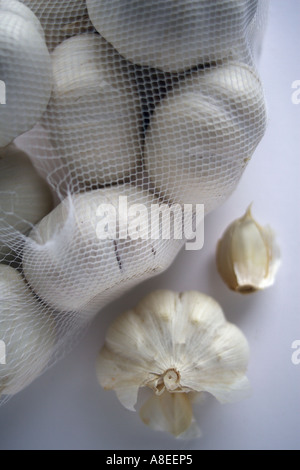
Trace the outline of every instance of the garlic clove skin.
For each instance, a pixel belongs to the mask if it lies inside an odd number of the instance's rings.
[[[148,237],[150,206],[158,201],[149,193],[133,186],[127,184],[117,187],[105,188],[71,196],[67,198],[39,223],[26,240],[23,257],[23,266],[25,277],[36,294],[50,306],[58,310],[76,313],[78,319],[84,321],[92,317],[110,300],[127,289],[146,279],[167,269],[182,246],[182,240],[151,240],[151,232]],[[117,212],[117,232],[120,228],[119,200],[120,196],[126,196],[128,208],[137,203],[143,204],[147,210],[147,215],[142,214],[139,220],[141,238],[137,239],[119,237],[119,233],[113,234],[107,239],[99,239],[97,228],[102,216],[96,213],[101,204],[110,204]],[[136,217],[128,215],[127,228],[134,222]],[[113,220],[108,216],[107,221],[109,226],[113,226]]]
[[[227,229],[218,243],[216,257],[218,270],[222,278],[229,288],[240,293],[249,293],[261,290],[274,284],[277,271],[280,265],[280,251],[277,245],[274,232],[269,226],[263,227],[258,224],[253,217],[251,211],[251,206],[249,206],[244,216],[234,221]]]
[[[90,18],[97,31],[109,42],[128,60],[137,64],[154,67],[167,72],[176,72],[191,68],[197,65],[219,60],[232,54],[246,54],[247,49],[243,35],[245,28],[251,21],[257,10],[257,1],[241,0],[204,0],[192,1],[180,0],[175,2],[162,0],[150,3],[146,0],[87,0],[87,7]]]
[[[263,136],[266,128],[266,111],[263,90],[259,79],[253,68],[241,63],[230,61],[217,68],[213,67],[196,73],[183,81],[156,107],[145,136],[144,157],[145,165],[157,194],[174,203],[185,204],[204,204],[206,214],[223,203],[235,189],[249,160]],[[180,172],[180,184],[177,183]]]
[[[0,365],[0,396],[5,395],[14,395],[22,390],[32,382],[47,366],[50,360],[54,349],[55,341],[55,328],[54,321],[46,310],[37,301],[26,285],[20,274],[14,268],[0,264],[0,337],[6,346],[6,365]]]
[[[51,95],[52,83],[52,70],[50,56],[43,37],[41,28],[38,21],[26,6],[12,0],[0,3],[0,78],[5,83],[6,103],[0,106],[0,147],[5,147],[17,137],[32,128],[40,118],[45,110]]]
[[[89,185],[96,184],[108,184],[125,178],[134,173],[141,158],[140,133],[142,116],[139,96],[132,82],[125,72],[128,66],[104,39],[95,34],[83,34],[65,41],[56,48],[52,54],[54,85],[52,96],[46,113],[43,118],[43,125],[49,133],[53,147],[61,158],[61,164],[73,184],[87,180]]]
[[[191,404],[188,394],[176,393],[172,394],[166,391],[160,396],[155,395],[151,396],[141,408],[139,414],[142,421],[149,427],[154,430],[168,432],[177,438],[188,439],[196,438],[201,436],[201,432],[195,421]]]
[[[37,223],[52,210],[53,206],[52,194],[47,184],[39,175],[33,166],[28,155],[24,152],[17,148],[13,143],[0,150],[0,190],[1,194],[0,203],[0,258],[4,256],[13,248],[19,248],[23,241],[22,235],[29,231],[33,225]]]
[[[164,401],[169,399],[167,394],[186,394],[191,403],[179,402],[180,408],[189,407],[196,395],[205,391],[211,393],[222,403],[234,401],[248,394],[249,384],[246,375],[249,353],[247,340],[237,327],[227,322],[219,304],[210,297],[195,291],[189,291],[182,294],[165,290],[153,292],[140,301],[136,308],[125,313],[114,321],[107,332],[105,343],[99,355],[97,363],[97,375],[100,385],[107,390],[114,389],[119,400],[128,409],[134,411],[139,388],[146,387],[151,388],[157,397],[163,397],[162,400],[151,400],[141,411],[143,420],[151,422],[150,416],[153,411],[153,418]],[[169,418],[162,417],[156,426],[177,434],[187,431],[192,421],[189,411],[186,415],[186,421],[179,420],[181,424],[176,428],[177,418],[175,413]],[[156,424],[151,423],[152,428]]]

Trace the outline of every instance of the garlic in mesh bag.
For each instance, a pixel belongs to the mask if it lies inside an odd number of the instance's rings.
[[[90,18],[97,31],[104,37],[125,57],[134,63],[151,66],[167,71],[178,71],[190,68],[199,64],[208,63],[222,59],[230,54],[239,54],[246,49],[244,32],[256,11],[258,0],[180,0],[175,2],[173,0],[87,0],[87,5]]]
[[[43,125],[49,132],[52,144],[65,166],[69,165],[68,180],[84,180],[90,184],[109,183],[122,179],[134,172],[137,162],[140,157],[140,140],[139,135],[141,124],[141,112],[139,98],[132,82],[127,83],[125,73],[122,75],[122,69],[126,64],[104,39],[97,35],[87,33],[66,40],[56,48],[52,54],[53,74],[54,85],[51,99],[46,113],[43,118]]]
[[[5,364],[0,366],[0,397],[3,395],[13,395],[17,393],[34,380],[47,365],[52,355],[56,339],[55,324],[48,311],[37,300],[29,289],[21,275],[12,267],[0,264],[0,336],[6,347],[6,353]]]
[[[264,134],[266,123],[265,106],[262,86],[255,70],[243,63],[229,61],[191,75],[176,88],[156,107],[146,134],[144,154],[145,165],[156,189],[163,193],[166,198],[181,204],[187,203],[196,204],[200,201],[205,205],[206,212],[211,211],[227,198],[235,188],[247,163]],[[180,185],[177,184],[180,174]]]
[[[0,79],[5,85],[5,103],[0,106],[0,147],[6,146],[16,137],[32,128],[41,117],[49,101],[52,87],[52,71],[50,55],[47,49],[42,28],[36,16],[25,6],[14,0],[0,0]]]
[[[24,249],[23,266],[25,277],[36,293],[49,305],[58,310],[76,313],[77,317],[87,318],[97,312],[107,299],[111,299],[119,292],[150,276],[161,272],[167,268],[181,246],[181,241],[173,240],[151,239],[151,232],[156,228],[150,225],[151,205],[156,203],[150,193],[127,184],[123,186],[96,190],[71,196],[66,199],[37,225],[28,238]],[[130,209],[138,202],[141,207],[136,207],[140,214],[125,215],[120,208],[120,197],[122,197]],[[127,233],[121,235],[122,227]],[[107,224],[108,232],[104,232]]]
[[[79,33],[95,30],[88,16],[86,2],[85,0],[22,0],[24,4],[32,10],[40,21],[42,25],[49,50],[51,51],[65,39],[74,35],[81,34]]]
[[[28,190],[33,199],[32,208],[38,200],[40,208],[32,219],[27,212],[18,212],[17,205],[5,210],[4,227],[0,226],[1,244],[10,250],[10,258],[1,252],[0,282],[6,282],[4,268],[17,269],[19,274],[10,278],[13,286],[7,295],[13,299],[20,276],[30,294],[24,296],[24,310],[30,307],[30,321],[33,326],[45,321],[48,348],[39,368],[30,358],[22,369],[29,380],[62,355],[68,342],[110,301],[138,283],[167,269],[185,242],[184,237],[163,239],[161,221],[153,228],[158,237],[152,237],[149,221],[151,207],[191,204],[195,213],[195,204],[205,204],[205,214],[219,206],[233,191],[264,133],[266,118],[263,90],[256,67],[264,25],[267,0],[189,0],[185,1],[151,0],[147,1],[89,0],[0,0],[1,25],[0,42],[0,83],[5,83],[6,101],[0,96],[0,146],[4,155],[10,148],[4,148],[12,142],[29,157],[30,164],[47,189],[39,195],[33,182]],[[1,334],[23,323],[7,307]],[[0,197],[11,188],[14,195],[20,194],[12,176],[0,180]],[[128,206],[136,209],[126,219],[121,199],[127,197]],[[17,227],[6,218],[9,214],[18,217]],[[47,191],[51,191],[55,207],[48,205]],[[55,340],[53,340],[53,318],[55,323]],[[16,175],[22,172],[20,163]]]

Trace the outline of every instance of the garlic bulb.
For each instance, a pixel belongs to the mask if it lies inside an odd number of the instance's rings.
[[[33,23],[35,27],[44,39],[44,31],[39,20],[36,15],[32,11],[32,10],[18,0],[1,0],[0,2],[1,12],[9,12],[17,15],[22,17],[26,21]]]
[[[46,183],[38,174],[31,162],[27,154],[18,149],[15,145],[11,144],[0,151],[0,191],[1,195],[0,202],[0,258],[9,252],[13,247],[16,249],[22,240],[21,234],[25,234],[30,228],[50,212],[53,206],[52,197],[50,190]]]
[[[196,396],[203,392],[208,392],[213,395],[222,403],[233,401],[248,390],[248,382],[245,374],[248,361],[248,346],[245,337],[237,327],[227,322],[220,306],[214,299],[196,291],[190,291],[181,294],[165,290],[150,293],[132,310],[125,313],[113,323],[108,331],[104,346],[100,353],[97,364],[97,374],[100,385],[106,389],[114,389],[121,403],[127,408],[134,411],[139,388],[146,387],[152,389],[155,394],[140,410],[142,420],[154,429],[161,429],[182,437],[191,437],[191,425],[195,434],[200,433],[194,423],[191,405]]]
[[[251,67],[241,63],[230,62],[216,68],[206,69],[188,78],[165,99],[156,108],[146,135],[144,153],[144,162],[157,192],[176,203],[183,204],[204,204],[206,213],[220,205],[234,190],[246,165],[262,137],[266,127],[266,115],[263,91],[259,78]]]
[[[92,29],[92,25],[88,17],[85,0],[60,1],[54,2],[51,0],[20,0],[32,10],[40,21],[44,30],[46,40],[49,50],[52,50],[61,42],[68,37],[77,35]]]
[[[0,337],[6,347],[6,365],[0,365],[0,395],[14,395],[31,383],[47,366],[51,358],[52,352],[55,342],[55,332],[54,323],[49,314],[42,308],[28,288],[20,274],[13,268],[0,264]]]
[[[52,85],[52,75],[51,60],[45,42],[41,26],[33,13],[24,5],[14,0],[0,0],[0,78],[5,83],[6,103],[0,106],[0,147],[4,147],[14,140],[15,138],[33,127],[40,118],[46,108],[50,97]]]
[[[250,293],[270,286],[274,283],[276,274],[280,265],[280,252],[275,240],[275,235],[273,231],[269,226],[263,227],[258,224],[252,216],[251,209],[251,205],[247,210],[244,216],[231,223],[218,243],[217,252],[217,264],[218,270],[222,278],[231,290],[243,293]]]
[[[139,133],[141,114],[139,98],[127,76],[122,74],[120,58],[106,42],[103,38],[95,34],[84,34],[65,41],[57,47],[52,55],[53,62],[54,88],[47,112],[44,117],[43,124],[50,133],[52,143],[73,181],[86,180],[91,184],[103,184],[122,179],[135,170],[140,153]]]
[[[23,259],[23,266],[25,277],[35,292],[49,305],[56,309],[75,312],[84,320],[97,313],[104,304],[124,290],[149,277],[162,271],[168,267],[182,245],[182,240],[151,240],[149,217],[151,206],[156,200],[147,192],[129,185],[107,188],[70,196],[66,199],[41,221],[31,233],[25,245]],[[143,204],[143,211],[138,215],[128,212],[127,219],[120,203],[120,196],[126,197],[128,208],[133,207],[135,203]],[[138,238],[133,236],[131,229],[139,225]],[[124,225],[127,233],[123,235]],[[110,204],[108,209],[104,204]],[[108,231],[105,235],[106,225]]]
[[[245,45],[242,39],[245,28],[254,16],[257,6],[257,0],[180,0],[175,2],[171,0],[159,0],[152,2],[145,0],[87,0],[88,13],[93,24],[99,33],[104,37],[127,59],[137,64],[155,67],[165,71],[180,71],[196,65],[218,60],[226,57],[230,54],[245,50]]]

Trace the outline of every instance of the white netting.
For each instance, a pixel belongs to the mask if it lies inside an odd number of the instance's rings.
[[[232,193],[265,131],[266,117],[263,91],[256,67],[260,52],[267,10],[267,0],[25,0],[0,0],[0,340],[0,396],[12,395],[20,390],[64,353],[67,347],[106,303],[138,283],[165,270],[172,262],[186,240],[174,238],[163,239],[161,221],[151,219],[151,207],[175,204],[204,204],[206,214],[216,208]],[[98,233],[104,218],[110,231],[116,218],[115,232],[103,240]],[[124,201],[126,196],[127,209],[137,204],[143,205],[125,217]],[[103,203],[116,209],[104,217]],[[127,238],[119,233],[127,228]]]

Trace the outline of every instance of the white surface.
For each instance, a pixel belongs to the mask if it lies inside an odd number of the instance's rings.
[[[300,235],[299,202],[300,172],[299,143],[300,105],[291,104],[292,82],[300,80],[299,39],[300,0],[271,0],[269,23],[260,64],[261,77],[264,83],[269,113],[269,124],[267,132],[249,165],[236,192],[225,204],[206,218],[204,248],[199,252],[182,251],[169,271],[143,284],[103,310],[85,336],[72,352],[29,387],[0,408],[0,449],[174,449],[178,450],[201,449],[273,449],[300,448],[300,366],[293,365],[291,346],[294,340],[300,340],[300,254],[299,245]],[[104,391],[98,386],[95,375],[95,359],[102,344],[106,329],[113,318],[132,306],[147,293],[155,288],[169,288],[175,290],[197,289],[214,297],[221,303],[228,319],[238,325],[247,336],[252,351],[248,374],[253,390],[250,398],[237,404],[221,405],[214,399],[209,399],[202,405],[195,407],[197,418],[203,432],[203,439],[188,442],[175,440],[165,434],[152,432],[140,422],[138,415],[122,408],[114,393]],[[274,286],[262,292],[243,297],[228,290],[217,274],[214,257],[216,242],[229,222],[242,214],[252,200],[253,214],[261,224],[269,223],[277,233],[283,260]]]

